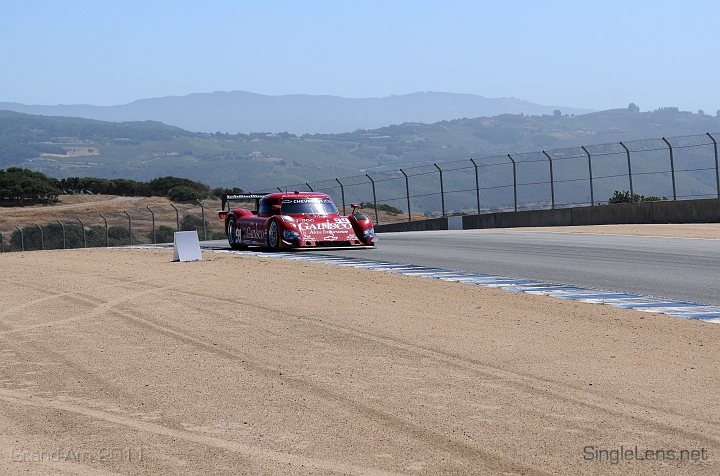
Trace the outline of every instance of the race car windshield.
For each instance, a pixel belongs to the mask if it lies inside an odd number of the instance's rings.
[[[296,214],[325,215],[339,213],[333,202],[328,198],[300,198],[298,199],[283,199],[281,206],[281,213],[289,215]]]

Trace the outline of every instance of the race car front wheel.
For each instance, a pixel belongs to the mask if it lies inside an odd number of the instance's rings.
[[[228,224],[227,232],[228,242],[231,248],[236,250],[245,248],[248,246],[241,243],[238,239],[237,229],[236,224],[234,218],[230,218]]]
[[[268,230],[268,244],[271,250],[278,250],[280,246],[280,238],[279,229],[277,221],[273,219],[270,223]]]

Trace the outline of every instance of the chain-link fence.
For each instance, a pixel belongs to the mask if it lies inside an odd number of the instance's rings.
[[[329,193],[344,215],[355,202],[374,214],[375,222],[408,221],[440,216],[595,205],[607,202],[616,191],[625,192],[631,201],[646,197],[671,200],[702,198],[720,198],[717,141],[719,133],[644,140],[451,161],[286,186],[261,191],[309,190]],[[0,228],[0,251],[115,246],[134,244],[172,242],[174,231],[197,230],[201,239],[224,239],[222,224],[207,221],[204,204],[198,201],[103,213],[87,213],[70,218],[43,220],[37,216]]]
[[[628,192],[631,201],[646,198],[674,200],[698,198],[720,198],[720,176],[718,172],[717,134],[706,134],[595,145],[444,162],[348,177],[277,187],[277,190],[309,190],[328,193],[343,210],[354,202],[375,208],[375,218],[379,223],[378,208],[402,212],[394,221],[418,219],[420,214],[427,217],[509,211],[572,207],[606,203],[616,192]]]

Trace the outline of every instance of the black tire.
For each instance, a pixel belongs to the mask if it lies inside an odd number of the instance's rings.
[[[277,221],[274,219],[272,219],[268,227],[267,238],[268,247],[274,251],[278,250],[280,247],[280,240],[279,227]]]
[[[237,250],[247,248],[247,246],[241,243],[236,240],[236,226],[234,218],[231,217],[228,222],[227,234],[228,242],[231,248]]]

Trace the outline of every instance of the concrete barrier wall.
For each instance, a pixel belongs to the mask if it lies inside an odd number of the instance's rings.
[[[720,199],[696,199],[696,200],[662,201],[605,205],[549,210],[535,210],[462,216],[463,228],[470,229],[548,226],[566,226],[616,224],[677,223],[697,223],[720,222]],[[374,228],[378,233],[386,232],[448,230],[448,221],[445,217],[421,221],[378,225]]]

